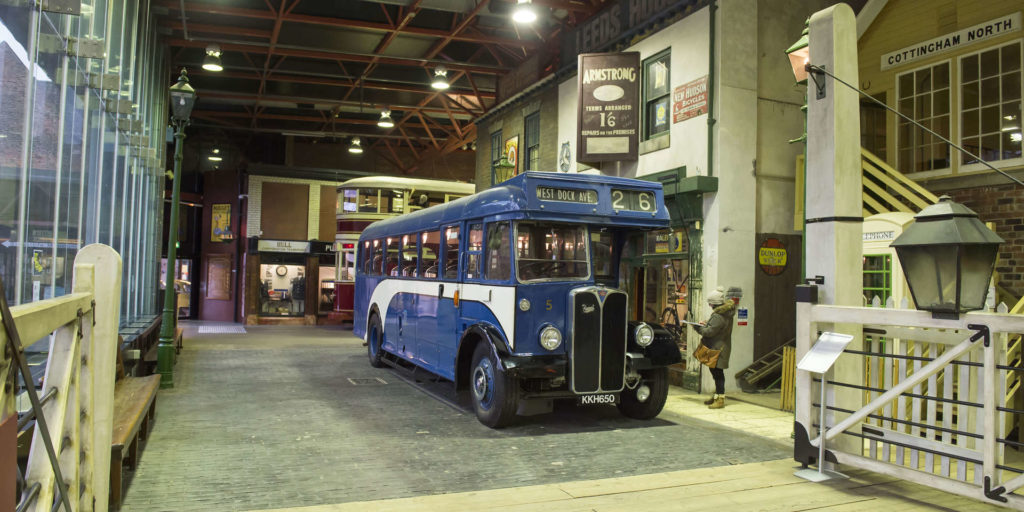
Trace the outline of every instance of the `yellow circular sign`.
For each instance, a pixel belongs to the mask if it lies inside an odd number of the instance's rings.
[[[788,256],[787,251],[783,244],[777,238],[768,238],[760,246],[758,252],[758,262],[763,271],[769,275],[777,275],[782,273],[785,269],[787,264]]]

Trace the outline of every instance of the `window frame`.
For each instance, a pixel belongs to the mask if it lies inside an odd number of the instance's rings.
[[[672,125],[671,114],[671,95],[672,91],[671,68],[671,46],[662,50],[643,60],[641,64],[641,78],[642,82],[641,91],[641,142],[652,140],[670,134]],[[648,84],[648,72],[649,66],[662,60],[663,58],[667,66],[666,75],[666,89],[664,93],[654,97],[650,95]],[[651,134],[652,126],[649,111],[651,106],[662,99],[667,99],[666,118],[666,125],[664,130]]]
[[[462,227],[460,223],[455,223],[441,226],[442,240],[442,250],[444,267],[439,270],[439,279],[445,281],[458,281],[461,275],[461,262],[459,257],[461,246],[461,239]],[[447,234],[450,229],[456,230],[455,243],[454,245],[455,249],[454,253],[455,267],[454,276],[448,277],[449,255],[449,247]]]
[[[511,220],[498,220],[485,223],[483,230],[482,266],[481,277],[482,280],[494,282],[507,282],[512,280],[513,270],[512,231]],[[507,230],[508,245],[504,250],[508,265],[506,276],[497,278],[490,276],[490,272],[491,252],[487,246],[490,242],[491,228],[504,224]]]
[[[900,78],[908,74],[916,74],[919,70],[932,69],[945,63],[948,68],[948,81],[947,88],[950,92],[948,100],[949,104],[947,110],[949,119],[947,128],[948,138],[953,141],[953,131],[954,95],[952,91],[954,74],[953,59],[943,59],[909,69],[894,75],[894,102],[893,106],[896,111],[900,112],[901,91]],[[894,138],[895,152],[893,160],[898,171],[914,179],[952,174],[954,166],[954,159],[953,148],[950,148],[949,161],[949,166],[942,168],[937,168],[925,171],[915,172],[911,170],[901,168],[901,156],[900,119],[897,115]],[[935,90],[933,87],[929,92],[934,108],[934,98]],[[911,123],[911,128],[927,134],[919,127]],[[909,115],[916,122],[922,123],[915,115]],[[915,99],[918,95],[915,84],[915,90],[911,97]],[[911,148],[912,153],[915,148]]]
[[[465,263],[461,269],[460,275],[463,281],[483,281],[483,255],[486,244],[485,233],[486,235],[485,223],[480,219],[465,222],[466,232],[466,236],[463,248],[463,254],[466,254]],[[476,250],[472,249],[470,244],[472,243],[473,231],[478,229],[480,232],[480,248]],[[470,262],[475,255],[477,258],[477,272],[472,276],[469,275]]]
[[[523,168],[522,172],[539,170],[540,128],[541,121],[540,116],[540,111],[538,110],[524,117],[523,144],[525,149],[522,153],[523,163]],[[538,167],[532,165],[533,155],[536,155],[536,163]],[[535,123],[535,130],[530,130],[531,123]],[[531,145],[531,135],[534,140]]]
[[[957,117],[958,121],[956,142],[966,149],[963,139],[963,95],[964,89],[963,85],[962,60],[974,56],[979,56],[983,53],[993,50],[1001,50],[1005,46],[1018,45],[1019,66],[1017,70],[1020,76],[1021,95],[1018,101],[1021,107],[1022,118],[1024,118],[1024,41],[1018,40],[991,45],[973,52],[958,55],[956,59],[957,73]],[[963,157],[961,152],[957,151],[956,160],[959,172],[993,172],[981,162],[962,163]],[[1022,142],[1022,156],[1010,159],[990,161],[999,163],[998,168],[1012,168],[1024,165],[1024,142]],[[1008,102],[1002,100],[1003,95],[1001,79],[1000,80],[1000,100],[997,105],[1001,105]],[[1021,133],[1024,133],[1024,119],[1021,119]],[[979,97],[979,116],[982,109]],[[1000,72],[996,75],[1000,77],[1004,74]],[[983,135],[979,129],[979,138]]]

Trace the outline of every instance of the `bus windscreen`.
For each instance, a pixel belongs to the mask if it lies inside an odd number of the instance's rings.
[[[589,265],[587,237],[587,230],[584,225],[546,222],[522,222],[516,224],[516,260],[518,278],[521,282],[548,280],[583,280],[589,278]]]

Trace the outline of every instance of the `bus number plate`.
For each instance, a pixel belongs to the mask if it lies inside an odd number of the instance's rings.
[[[618,403],[618,395],[614,393],[608,393],[606,394],[595,394],[579,395],[577,400],[579,405],[613,404]]]
[[[611,193],[612,205],[613,209],[618,210],[624,210],[648,212],[656,212],[657,206],[654,193],[650,192],[630,190],[612,189]]]
[[[538,199],[549,201],[557,201],[588,204],[594,204],[598,203],[598,195],[596,190],[582,189],[567,189],[537,186],[536,192]]]

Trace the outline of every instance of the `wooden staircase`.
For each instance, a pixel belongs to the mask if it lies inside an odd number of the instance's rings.
[[[891,167],[886,162],[862,147],[861,152],[862,156],[863,212],[864,217],[880,213],[901,211],[911,213],[916,213],[925,207],[935,203],[938,198],[913,180]]]
[[[743,391],[750,392],[760,389],[769,389],[778,384],[781,378],[784,358],[783,356],[784,348],[795,346],[795,339],[791,339],[767,354],[756,360],[747,367],[737,373],[736,377]]]

